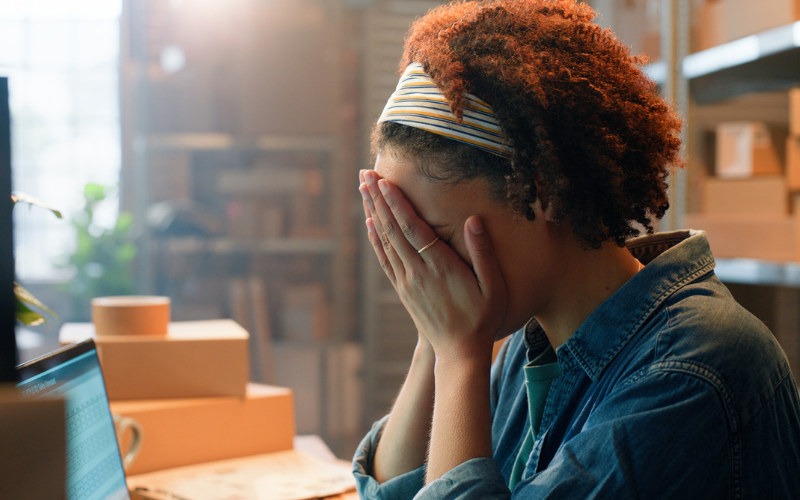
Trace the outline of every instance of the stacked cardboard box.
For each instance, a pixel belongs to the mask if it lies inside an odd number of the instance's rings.
[[[769,128],[762,122],[726,122],[718,125],[716,139],[716,175],[706,179],[702,186],[702,212],[686,215],[684,226],[707,231],[713,253],[719,258],[750,258],[777,261],[800,261],[800,214],[796,206],[800,189],[800,155],[797,150],[800,139],[800,116],[798,116],[787,143],[787,162],[785,173]],[[792,99],[792,114],[800,115],[800,89],[796,90]]]
[[[765,2],[755,2],[751,0],[703,0],[694,3],[696,9],[692,52],[705,50],[713,47],[789,24],[800,19],[800,0],[769,0]]]
[[[248,383],[248,333],[231,319],[206,321],[170,323],[167,336],[135,336],[96,335],[91,323],[66,323],[60,331],[60,343],[66,344],[90,338],[95,338],[113,413],[134,418],[143,426],[142,448],[127,473],[135,474],[199,463],[291,449],[294,435],[293,393],[288,389]]]

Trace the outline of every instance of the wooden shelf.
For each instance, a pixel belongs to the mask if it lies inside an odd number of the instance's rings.
[[[212,239],[188,238],[171,238],[164,241],[166,251],[175,254],[193,254],[208,253],[221,255],[242,253],[251,254],[280,255],[295,255],[299,254],[322,255],[335,253],[337,243],[332,239],[272,239],[252,241],[227,238]]]
[[[266,135],[251,139],[245,139],[219,133],[186,133],[182,134],[166,134],[150,135],[147,140],[147,149],[151,151],[218,151],[241,150],[268,151],[282,152],[289,151],[305,151],[328,152],[334,151],[337,147],[337,141],[329,137],[303,136]]]
[[[715,272],[721,281],[728,283],[791,287],[800,287],[800,262],[774,262],[751,259],[717,259]]]

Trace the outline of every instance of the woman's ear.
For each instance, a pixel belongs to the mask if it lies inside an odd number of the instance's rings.
[[[534,176],[538,179],[535,182],[537,199],[531,206],[537,218],[542,217],[544,221],[553,222],[555,220],[553,216],[554,211],[547,185],[539,179],[542,177],[538,174]]]
[[[552,204],[546,203],[540,195],[534,203],[530,204],[536,218],[542,218],[542,220],[549,222],[554,222]]]

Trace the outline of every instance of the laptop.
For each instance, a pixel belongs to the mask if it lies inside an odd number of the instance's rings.
[[[59,397],[65,400],[67,479],[66,500],[131,500],[128,489],[103,378],[94,341],[90,339],[80,343],[70,345],[18,366],[19,380],[18,387],[23,398],[36,399]]]

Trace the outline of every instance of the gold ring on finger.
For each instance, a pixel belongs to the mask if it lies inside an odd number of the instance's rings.
[[[439,239],[438,235],[436,238],[419,250],[418,249],[418,254],[421,254],[426,250],[433,246]]]

